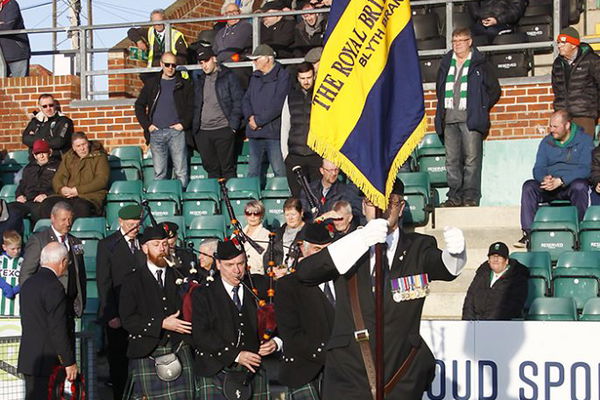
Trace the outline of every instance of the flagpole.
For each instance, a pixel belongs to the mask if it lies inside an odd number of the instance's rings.
[[[383,255],[383,244],[379,243],[375,247],[375,322],[375,359],[376,381],[376,400],[384,400],[384,359],[383,355],[384,341],[384,337],[383,333],[384,327],[384,311],[383,313],[384,286]],[[376,218],[382,218],[383,211],[379,208],[376,208]]]

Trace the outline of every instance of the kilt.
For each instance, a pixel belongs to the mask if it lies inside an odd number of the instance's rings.
[[[304,385],[295,389],[289,388],[287,392],[286,399],[291,400],[321,400],[321,397],[319,388],[321,387],[323,374],[321,373],[318,377]]]
[[[145,399],[154,400],[194,400],[194,384],[193,361],[190,345],[183,344],[177,355],[182,365],[182,372],[180,377],[174,381],[166,382],[159,379],[156,373],[154,361],[148,357],[131,360],[130,365],[131,370],[130,377],[132,387],[129,391],[129,395],[124,398],[135,400]],[[156,357],[173,352],[172,346],[158,346],[150,356]]]
[[[237,365],[236,367],[226,369],[211,377],[197,377],[196,390],[196,400],[226,400],[222,388],[226,372],[229,371],[246,371],[245,367]],[[252,390],[251,400],[270,400],[270,394],[268,386],[268,380],[265,369],[260,367],[251,382]]]

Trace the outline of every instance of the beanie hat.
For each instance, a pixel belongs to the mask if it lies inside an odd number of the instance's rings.
[[[572,44],[576,46],[580,46],[580,37],[578,32],[575,28],[571,27],[566,27],[560,31],[560,33],[557,38],[557,42],[559,43],[563,43],[567,42]]]

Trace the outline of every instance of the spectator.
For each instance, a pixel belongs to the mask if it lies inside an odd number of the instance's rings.
[[[66,153],[71,147],[71,137],[73,133],[73,121],[62,113],[57,102],[51,94],[42,94],[38,99],[39,110],[33,114],[34,116],[22,133],[22,141],[31,151],[35,141],[41,139],[47,141],[52,151],[52,158],[60,160],[62,155]]]
[[[323,159],[320,169],[321,179],[311,182],[310,189],[313,195],[316,196],[318,211],[318,215],[324,214],[327,211],[331,210],[334,203],[340,200],[348,201],[352,206],[353,214],[359,221],[362,216],[362,204],[358,190],[353,184],[347,184],[338,180],[340,169],[329,160]],[[309,194],[302,191],[301,200],[305,211],[310,209],[308,198]],[[315,219],[317,215],[313,215],[310,211],[306,211],[309,219]]]
[[[252,46],[252,26],[247,20],[235,19],[228,19],[225,26],[217,31],[214,40],[213,49],[219,62],[225,62],[238,61],[243,57],[251,52]],[[228,3],[226,2],[222,7],[221,11],[224,16],[236,16],[240,14],[240,8],[234,2]]]
[[[130,377],[133,387],[131,394],[133,398],[190,400],[194,398],[194,376],[192,370],[193,359],[190,345],[192,328],[191,323],[179,318],[182,301],[179,288],[176,282],[177,276],[173,268],[168,268],[166,259],[168,252],[167,233],[162,226],[146,227],[140,242],[143,251],[146,256],[143,264],[125,277],[120,293],[119,314],[122,325],[129,334],[127,356],[130,360]],[[171,354],[180,361],[181,373],[177,378],[165,374],[161,376],[157,374],[155,358]]]
[[[48,243],[38,254],[42,267],[24,284],[21,294],[21,316],[22,334],[18,360],[18,372],[25,375],[26,400],[35,400],[48,398],[49,377],[57,366],[63,366],[66,370],[66,378],[71,381],[75,381],[78,370],[75,357],[75,340],[70,321],[68,300],[60,280],[64,278],[68,270],[69,260],[68,253],[64,246],[58,243]]]
[[[436,132],[444,142],[447,156],[446,163],[449,190],[447,200],[440,206],[445,207],[478,206],[481,195],[481,177],[483,140],[490,128],[490,120],[489,113],[500,97],[501,89],[497,79],[485,56],[472,46],[472,39],[469,30],[460,28],[454,31],[452,37],[452,50],[445,55],[438,71],[436,86],[437,106],[435,121]]]
[[[320,60],[323,51],[323,47],[315,47],[308,51],[304,57],[304,61],[307,62],[311,63],[313,65],[315,77],[316,77],[319,68]]]
[[[23,232],[23,219],[30,215],[33,225],[41,218],[41,209],[43,201],[50,195],[54,193],[52,185],[52,179],[57,170],[59,165],[59,161],[51,158],[51,149],[46,141],[39,139],[33,144],[33,151],[34,161],[31,161],[23,170],[22,178],[19,183],[16,190],[16,201],[8,204],[9,218],[7,221],[0,223],[0,231],[15,229],[19,232]]]
[[[552,84],[554,95],[554,110],[566,109],[572,117],[574,122],[582,128],[584,132],[594,137],[598,116],[600,89],[600,58],[588,44],[580,42],[579,34],[577,30],[571,27],[567,27],[558,35],[557,44],[559,55],[553,62],[552,73]]]
[[[107,153],[99,141],[89,141],[84,132],[75,132],[72,137],[72,149],[65,154],[52,180],[53,189],[56,194],[47,198],[43,201],[41,215],[47,219],[56,202],[64,202],[69,203],[74,210],[74,218],[83,217],[103,215],[103,207],[107,192],[110,170]]]
[[[171,27],[170,33],[171,43],[168,49],[165,45],[165,25],[159,22],[167,19],[163,9],[154,9],[150,15],[150,20],[155,23],[152,27],[148,26],[129,29],[127,33],[129,39],[134,42],[139,49],[143,51],[148,51],[148,67],[156,67],[160,65],[161,56],[168,51],[177,56],[177,64],[182,65],[187,65],[187,45],[183,33]]]
[[[22,237],[15,231],[5,231],[2,235],[3,242],[2,246],[3,252],[0,256],[0,289],[4,298],[0,303],[0,316],[5,317],[17,317],[20,315],[18,295],[20,291],[19,281],[19,275],[23,259],[21,255],[22,245]]]
[[[347,201],[343,200],[339,200],[333,204],[331,211],[333,215],[331,215],[333,225],[335,229],[335,238],[337,239],[355,230],[359,225],[358,219],[353,217],[352,209],[352,205]],[[324,216],[326,216],[327,212]]]
[[[276,266],[287,265],[287,256],[291,246],[298,240],[300,232],[305,224],[303,220],[304,213],[301,201],[296,198],[289,198],[284,203],[283,208],[285,223],[276,231],[276,235],[274,239],[273,250],[273,258]],[[263,265],[268,265],[271,252],[270,245],[265,252],[263,258]]]
[[[283,16],[270,16],[262,18],[262,23],[260,27],[260,34],[261,44],[265,44],[271,47],[276,53],[278,58],[288,58],[293,57],[293,50],[295,23],[293,19],[284,18]],[[259,12],[264,13],[269,13],[282,12],[286,6],[282,0],[273,0],[267,2],[260,8]]]
[[[120,292],[126,276],[134,271],[135,267],[143,264],[144,257],[140,249],[139,236],[142,207],[136,204],[125,206],[120,209],[118,215],[119,230],[99,241],[96,258],[97,283],[100,306],[98,313],[98,320],[103,327],[106,336],[107,346],[106,351],[113,391],[113,399],[118,400],[123,399],[128,375],[128,360],[127,355],[128,334],[122,326],[119,310]]]
[[[240,12],[243,14],[250,14],[253,12],[254,8],[254,0],[225,0],[223,6],[225,6],[231,4],[236,4],[239,8]]]
[[[594,146],[591,136],[584,134],[583,130],[573,122],[567,111],[560,110],[553,113],[550,120],[550,134],[543,138],[538,148],[533,174],[534,179],[528,180],[523,184],[521,200],[521,225],[523,232],[523,237],[513,246],[518,247],[527,247],[529,239],[530,228],[540,202],[548,202],[554,200],[569,200],[577,209],[580,221],[582,220],[589,203],[588,190],[588,179],[590,175],[591,158]]]
[[[244,211],[247,224],[243,228],[243,232],[262,246],[265,247],[269,240],[270,231],[263,226],[263,222],[265,214],[265,208],[262,202],[257,200],[252,200],[246,204]],[[256,251],[249,243],[244,242],[244,247],[247,258],[247,264],[250,269],[250,274],[264,274],[265,272],[263,261],[263,256]]]
[[[179,227],[176,223],[168,221],[170,222],[163,222],[159,224],[167,234],[168,251],[167,255],[170,261],[174,262],[173,266],[181,272],[185,276],[192,276],[192,262],[195,270],[197,266],[197,259],[192,251],[186,248],[177,246],[178,238],[178,231]]]
[[[292,85],[283,105],[281,120],[281,152],[285,161],[287,180],[293,197],[300,197],[301,187],[292,168],[300,165],[309,182],[317,181],[321,178],[319,170],[323,159],[307,145],[313,90],[316,76],[312,64],[305,62],[297,67],[296,74],[297,82]]]
[[[509,320],[522,317],[524,307],[528,292],[529,269],[516,260],[509,258],[509,251],[507,245],[501,242],[496,242],[491,245],[488,252],[488,260],[479,267],[474,278],[469,287],[464,301],[462,319],[467,320]]]
[[[244,96],[242,106],[244,117],[247,122],[246,135],[249,139],[249,147],[250,155],[248,176],[258,176],[260,172],[263,156],[266,152],[268,160],[271,165],[276,176],[285,176],[285,168],[281,152],[280,139],[282,107],[290,86],[290,78],[288,73],[275,59],[275,54],[272,48],[267,45],[259,45],[250,57],[256,69],[251,78],[249,86]]]
[[[200,254],[199,255],[199,263],[201,268],[198,268],[198,272],[197,276],[201,277],[201,280],[206,282],[214,280],[213,275],[215,274],[214,259],[214,255],[217,249],[218,239],[210,238],[202,241],[199,247]]]
[[[477,21],[471,28],[473,36],[482,36],[487,39],[487,43],[491,44],[495,36],[512,32],[514,27],[518,21],[523,15],[529,1],[527,0],[479,0],[481,1],[468,3],[469,10],[473,18]]]
[[[67,308],[71,332],[74,332],[75,325],[74,318],[82,316],[85,308],[86,298],[86,273],[83,254],[83,245],[79,239],[70,234],[74,213],[72,208],[67,202],[59,202],[54,205],[50,218],[51,227],[31,235],[26,244],[23,263],[19,277],[19,284],[23,287],[24,283],[35,273],[40,269],[40,252],[49,242],[59,242],[67,248],[69,261],[67,274],[59,278],[67,296]]]
[[[160,180],[167,179],[168,162],[170,157],[176,178],[180,180],[184,188],[188,185],[188,170],[185,131],[191,128],[193,116],[193,85],[191,81],[183,78],[181,72],[176,71],[177,64],[175,54],[168,52],[162,55],[160,63],[163,72],[155,74],[146,81],[135,104],[135,115],[144,130],[144,136],[151,149],[154,168],[154,179]]]
[[[0,49],[6,65],[5,77],[24,77],[29,75],[29,65],[31,53],[29,39],[26,33],[10,35],[0,36]],[[15,30],[25,29],[23,18],[20,9],[19,5],[16,0],[2,0],[0,3],[0,31]]]
[[[194,90],[195,94],[192,129],[194,147],[201,155],[203,166],[207,172],[209,178],[231,178],[236,176],[235,165],[235,133],[241,128],[243,91],[237,78],[231,70],[219,64],[211,48],[206,46],[197,54],[202,71],[193,71]]]
[[[294,50],[294,55],[298,57],[304,57],[310,49],[323,46],[323,39],[327,23],[326,14],[320,13],[316,13],[312,14],[301,14],[301,21],[295,26],[294,35],[294,42],[293,46]],[[316,9],[309,1],[304,1],[298,9],[305,10]]]

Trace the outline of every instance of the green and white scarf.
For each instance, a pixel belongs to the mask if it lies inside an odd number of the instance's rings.
[[[445,95],[444,104],[446,109],[455,109],[454,100],[454,86],[456,82],[456,76],[458,72],[456,55],[453,54],[449,70],[447,75],[445,87]],[[472,52],[470,52],[462,67],[462,73],[460,81],[460,99],[458,107],[459,110],[466,110],[467,104],[467,96],[468,72],[471,60],[471,56]]]

